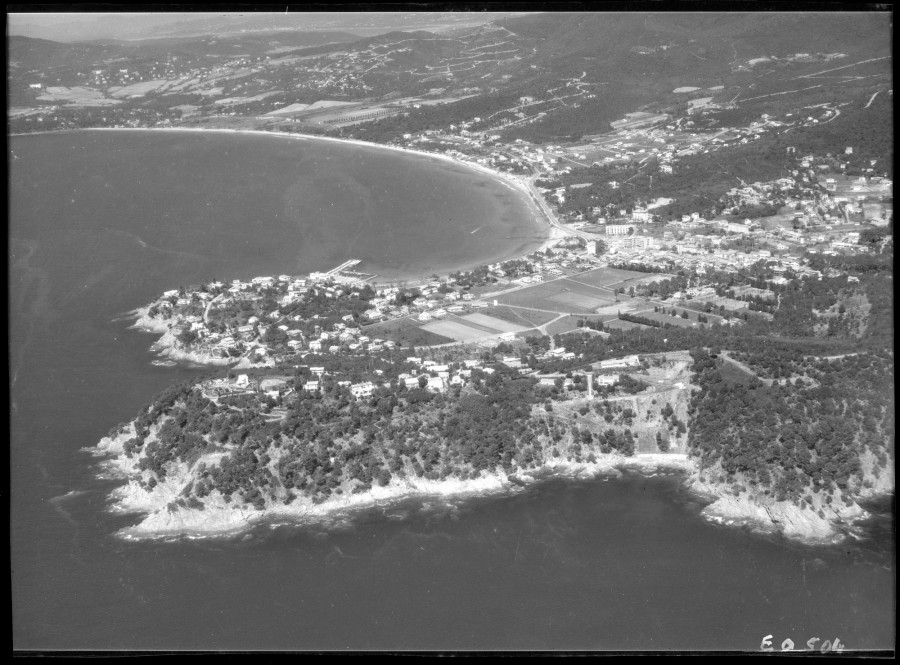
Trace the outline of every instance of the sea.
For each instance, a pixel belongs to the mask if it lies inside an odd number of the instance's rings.
[[[322,141],[204,132],[80,131],[9,139],[9,223],[10,543],[14,649],[26,650],[377,650],[404,651],[759,650],[765,639],[774,649],[839,642],[847,651],[895,647],[895,532],[892,502],[876,505],[860,539],[816,548],[705,521],[678,474],[628,474],[615,480],[546,480],[506,495],[459,498],[426,497],[373,508],[320,525],[263,525],[231,538],[130,542],[114,535],[139,518],[109,513],[108,495],[118,482],[98,476],[97,460],[83,452],[167,386],[215,372],[213,368],[153,365],[152,336],[130,329],[127,313],[167,289],[209,280],[326,270],[349,259],[360,259],[359,270],[400,281],[508,257],[540,245],[545,233],[520,193],[462,166],[407,154]]]

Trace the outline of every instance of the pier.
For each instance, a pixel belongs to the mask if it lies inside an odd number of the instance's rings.
[[[357,259],[352,259],[345,262],[326,272],[325,274],[330,276],[334,276],[343,271],[348,270],[354,267],[362,261]]]

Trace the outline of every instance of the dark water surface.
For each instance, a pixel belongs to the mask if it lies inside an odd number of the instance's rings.
[[[473,257],[488,260],[536,239],[526,206],[480,176],[400,155],[319,143],[221,135],[85,132],[13,139],[10,184],[11,541],[14,645],[18,648],[387,649],[757,649],[764,634],[802,646],[809,638],[838,639],[849,648],[886,648],[894,646],[894,533],[889,516],[874,521],[866,541],[828,548],[805,547],[705,523],[675,476],[602,482],[548,481],[514,495],[457,501],[413,501],[370,511],[332,529],[260,527],[246,536],[226,540],[129,543],[111,535],[135,519],[105,513],[107,493],[116,483],[96,479],[92,458],[80,452],[174,381],[202,376],[208,369],[154,367],[147,349],[153,338],[112,319],[168,288],[208,279],[325,269],[349,258],[362,258],[379,274],[427,272]],[[461,223],[484,227],[475,234],[453,227]]]

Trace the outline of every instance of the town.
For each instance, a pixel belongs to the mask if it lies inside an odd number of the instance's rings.
[[[439,346],[477,342],[483,345],[574,330],[574,318],[609,325],[638,325],[633,318],[678,310],[689,314],[678,323],[699,327],[712,321],[739,324],[749,316],[770,316],[779,290],[794,280],[822,278],[814,257],[875,253],[888,241],[892,212],[892,182],[883,176],[842,176],[854,148],[847,146],[841,155],[798,155],[791,176],[768,182],[752,183],[727,191],[718,203],[721,213],[708,220],[698,211],[667,222],[652,213],[652,203],[616,211],[617,217],[604,217],[605,210],[595,207],[586,214],[559,213],[567,192],[542,190],[542,207],[560,234],[543,250],[518,259],[414,283],[374,286],[370,277],[350,270],[359,262],[352,259],[330,271],[298,277],[284,275],[220,282],[168,292],[150,307],[149,317],[162,317],[172,329],[171,345],[218,359],[271,363],[298,353],[359,354],[388,351],[404,346]],[[742,210],[768,208],[773,214],[751,219],[740,216]],[[540,177],[555,173],[548,164]],[[524,162],[538,158],[523,152]]]

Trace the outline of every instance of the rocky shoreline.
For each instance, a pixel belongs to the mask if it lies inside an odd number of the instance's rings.
[[[150,317],[149,312],[149,305],[132,311],[130,315],[135,317],[135,321],[129,328],[153,334],[158,334],[162,336],[150,346],[150,351],[165,359],[175,362],[220,366],[231,366],[239,362],[241,358],[222,358],[209,353],[190,351],[181,348],[170,328],[174,321],[161,317]]]
[[[855,532],[855,523],[872,517],[852,499],[847,506],[838,493],[834,501],[828,504],[817,494],[811,504],[801,501],[799,505],[789,501],[779,501],[760,492],[746,491],[735,493],[730,486],[704,479],[698,471],[694,471],[684,483],[686,489],[709,503],[701,512],[701,516],[709,521],[728,526],[740,526],[764,533],[780,533],[784,538],[812,545],[826,545],[840,543]],[[893,492],[886,489],[878,494],[888,494]]]
[[[192,482],[195,465],[170,464],[166,477],[153,488],[148,488],[149,473],[136,470],[137,458],[127,458],[122,444],[135,433],[131,423],[124,432],[101,440],[96,447],[87,449],[93,456],[106,458],[100,463],[101,477],[121,479],[127,482],[111,491],[109,510],[114,513],[144,515],[140,522],[119,531],[118,536],[127,539],[209,538],[232,536],[264,522],[326,523],[352,512],[416,497],[462,498],[520,491],[538,481],[551,478],[593,479],[621,477],[623,470],[653,475],[662,470],[675,471],[685,475],[683,488],[708,504],[700,513],[704,519],[729,527],[745,527],[763,533],[781,533],[785,538],[813,545],[839,544],[852,531],[854,523],[867,518],[869,514],[855,503],[848,506],[838,501],[820,516],[817,506],[804,509],[792,503],[746,493],[735,495],[729,486],[702,480],[694,461],[685,454],[641,454],[629,457],[613,454],[598,454],[596,462],[577,462],[557,459],[547,460],[540,466],[508,473],[498,469],[474,479],[449,478],[442,480],[419,478],[412,473],[362,492],[335,494],[320,503],[301,496],[286,506],[283,501],[269,501],[262,510],[227,500],[217,490],[204,498],[202,509],[173,505],[182,496],[185,486]],[[222,453],[214,453],[197,460],[213,464]]]
[[[193,468],[184,463],[170,464],[166,478],[150,490],[145,487],[150,474],[136,470],[138,459],[125,456],[123,444],[135,434],[133,424],[129,424],[125,431],[113,437],[104,437],[97,446],[85,450],[96,457],[106,458],[100,465],[102,477],[122,479],[127,482],[112,491],[109,509],[113,513],[146,515],[140,523],[122,530],[116,535],[129,539],[152,539],[178,537],[219,537],[233,535],[257,524],[274,520],[287,520],[297,523],[326,522],[338,514],[415,497],[454,497],[477,496],[513,491],[543,479],[553,477],[584,479],[622,476],[620,468],[655,473],[660,467],[688,472],[693,466],[687,456],[678,454],[643,455],[630,458],[618,455],[600,455],[595,463],[554,460],[539,467],[508,474],[499,469],[474,479],[448,478],[444,480],[430,480],[417,477],[411,473],[382,487],[376,486],[364,492],[334,495],[320,504],[300,496],[287,506],[282,502],[269,502],[262,511],[227,500],[217,491],[205,497],[203,509],[178,507],[170,510],[169,505],[180,497],[184,488],[193,478]],[[213,462],[205,456],[198,461]]]

